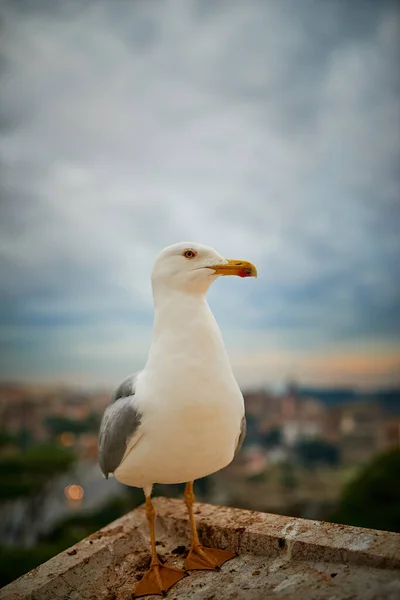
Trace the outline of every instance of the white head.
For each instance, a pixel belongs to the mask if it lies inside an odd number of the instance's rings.
[[[205,294],[210,286],[219,276],[230,275],[236,275],[242,277],[257,277],[257,271],[253,264],[246,261],[226,259],[212,248],[194,242],[183,242],[164,248],[157,258],[152,271],[152,279],[153,289],[165,288],[190,293]]]

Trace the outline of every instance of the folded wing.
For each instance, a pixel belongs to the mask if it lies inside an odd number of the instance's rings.
[[[240,450],[246,436],[247,427],[246,418],[244,414],[241,422],[241,426],[239,436],[236,445],[234,456],[236,456]]]
[[[135,406],[135,388],[137,375],[132,375],[122,382],[112,395],[110,403],[104,413],[100,427],[98,448],[99,462],[102,471],[107,479],[109,474],[114,472],[120,464],[127,450],[131,448],[137,442],[141,435],[140,427],[141,417]]]

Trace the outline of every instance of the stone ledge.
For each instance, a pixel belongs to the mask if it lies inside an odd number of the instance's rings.
[[[239,556],[224,565],[221,572],[194,572],[171,589],[168,596],[171,600],[226,600],[230,599],[263,600],[270,596],[277,599],[296,596],[296,600],[321,600],[327,598],[338,600],[351,598],[397,600],[400,596],[400,534],[235,509],[198,504],[195,510],[199,533],[203,543],[237,551]],[[0,600],[129,600],[136,582],[147,568],[150,558],[146,519],[142,506],[88,537],[4,588],[0,592]],[[189,524],[185,506],[181,500],[157,498],[153,501],[158,512],[157,531],[159,554],[170,564],[182,567],[184,547],[188,547]],[[154,599],[160,596],[147,596]]]

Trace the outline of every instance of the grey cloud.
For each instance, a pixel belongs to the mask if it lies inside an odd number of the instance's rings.
[[[165,245],[188,238],[214,245],[223,253],[256,261],[264,284],[257,288],[227,283],[212,290],[211,301],[227,327],[235,327],[240,306],[249,329],[257,325],[266,329],[285,321],[315,329],[318,339],[332,335],[329,319],[339,289],[357,300],[351,311],[342,298],[336,318],[345,328],[362,300],[357,297],[358,288],[369,298],[379,293],[393,322],[398,306],[396,275],[399,200],[399,127],[397,58],[400,14],[396,2],[295,2],[214,2],[186,1],[173,2],[26,2],[2,4],[5,29],[0,45],[4,60],[0,101],[7,126],[0,131],[0,150],[3,162],[0,254],[1,284],[6,293],[5,307],[14,306],[14,322],[43,318],[44,313],[72,322],[95,315],[97,320],[121,318],[147,321],[151,312],[149,273],[155,254]],[[311,289],[324,281],[325,314],[317,305]],[[359,311],[359,329],[367,328],[368,312]],[[377,312],[385,332],[388,326]],[[227,291],[233,299],[226,305]]]

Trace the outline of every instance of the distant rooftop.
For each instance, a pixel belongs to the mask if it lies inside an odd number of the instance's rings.
[[[270,514],[199,504],[195,510],[200,536],[204,544],[237,551],[240,556],[224,564],[221,572],[197,571],[177,583],[168,593],[170,600],[257,600],[276,599],[317,600],[374,599],[397,600],[400,596],[400,534],[299,519]],[[129,600],[137,582],[148,567],[150,556],[146,520],[143,506],[139,507],[50,560],[4,588],[0,592],[0,600]],[[184,553],[189,543],[189,522],[184,502],[157,497],[154,501],[158,514],[157,533],[159,554],[173,565],[182,566]],[[146,596],[153,600],[161,596]]]

